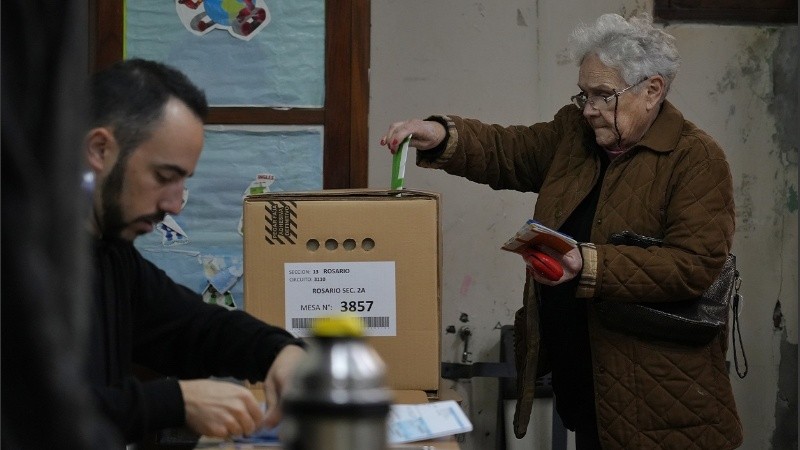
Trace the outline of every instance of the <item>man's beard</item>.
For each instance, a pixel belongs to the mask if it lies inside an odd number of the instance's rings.
[[[126,159],[122,159],[117,162],[101,186],[102,191],[101,196],[102,216],[98,218],[98,227],[102,236],[106,238],[123,238],[122,231],[130,224],[139,221],[144,221],[155,223],[162,221],[164,217],[164,213],[160,211],[154,214],[139,217],[130,222],[125,222],[121,205],[120,200],[123,188]]]
[[[121,195],[124,177],[124,160],[120,160],[115,165],[101,186],[101,217],[98,217],[98,226],[103,237],[110,238],[110,237],[119,238],[121,230],[125,227],[119,200]]]

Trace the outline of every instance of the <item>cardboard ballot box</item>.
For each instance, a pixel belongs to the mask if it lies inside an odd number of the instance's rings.
[[[261,320],[284,327],[296,336],[308,337],[315,318],[342,313],[351,313],[363,318],[368,342],[375,348],[387,365],[387,379],[390,389],[438,391],[440,379],[440,285],[441,245],[438,194],[416,191],[330,190],[316,192],[270,193],[247,197],[244,202],[244,309]]]

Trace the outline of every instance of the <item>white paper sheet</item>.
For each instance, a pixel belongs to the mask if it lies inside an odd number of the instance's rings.
[[[470,421],[456,402],[452,400],[424,404],[400,405],[392,405],[388,420],[387,427],[388,440],[390,444],[398,444],[430,439],[472,431],[473,427]]]

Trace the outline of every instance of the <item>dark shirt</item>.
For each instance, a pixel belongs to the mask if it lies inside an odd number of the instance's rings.
[[[177,379],[205,378],[210,376],[229,377],[255,382],[262,381],[279,350],[290,343],[303,344],[282,329],[265,324],[241,311],[229,311],[221,307],[203,302],[200,295],[172,281],[164,272],[142,257],[131,243],[119,240],[94,240],[95,290],[95,309],[93,313],[89,374],[93,389],[101,410],[116,424],[129,442],[137,441],[147,433],[184,424],[185,414],[182,396]],[[142,382],[133,376],[134,363],[166,377]]]
[[[580,277],[576,277],[568,282],[555,286],[541,285],[541,300],[540,312],[542,331],[542,337],[545,347],[549,349],[549,360],[552,370],[552,382],[555,398],[556,409],[566,427],[573,430],[577,427],[595,426],[595,405],[587,313],[588,299],[575,299],[575,293]],[[609,163],[608,157],[597,147],[601,162],[601,171],[599,180],[587,196],[558,230],[581,242],[589,242],[592,223],[601,191],[603,176]]]

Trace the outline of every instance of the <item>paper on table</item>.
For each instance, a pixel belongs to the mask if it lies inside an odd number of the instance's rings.
[[[540,245],[549,247],[562,254],[564,254],[577,247],[577,241],[569,236],[547,227],[533,219],[529,219],[520,230],[501,247],[504,250],[520,253],[526,248],[532,245]]]
[[[457,402],[451,400],[420,404],[392,404],[387,421],[387,440],[389,444],[399,444],[432,439],[472,431],[473,426]],[[280,425],[272,429],[262,428],[248,437],[240,436],[234,438],[234,443],[253,444],[257,447],[278,445]],[[212,441],[207,438],[207,442]]]
[[[390,444],[397,444],[430,439],[472,431],[473,426],[458,404],[451,400],[421,404],[396,404],[391,406],[387,427],[388,440]]]

